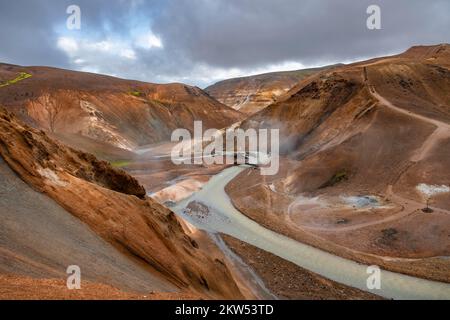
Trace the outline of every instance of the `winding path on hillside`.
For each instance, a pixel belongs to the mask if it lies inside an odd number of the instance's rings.
[[[420,147],[414,153],[409,160],[414,164],[418,163],[426,158],[437,144],[444,139],[450,138],[450,124],[434,119],[430,118],[396,106],[390,101],[377,92],[375,86],[370,83],[367,72],[367,68],[363,67],[363,77],[364,81],[368,88],[371,95],[382,105],[394,111],[427,123],[435,126],[437,128],[427,138]],[[410,205],[411,208],[417,209],[418,202],[396,195],[393,191],[393,186],[389,184],[387,191],[388,196],[402,201],[406,204]],[[429,207],[434,210],[439,210],[450,214],[450,211],[440,208]]]
[[[364,66],[363,77],[365,82],[369,89],[370,94],[382,105],[388,108],[397,112],[419,120],[433,125],[436,127],[435,131],[427,138],[419,149],[415,153],[410,160],[416,163],[426,158],[429,153],[437,144],[441,140],[450,137],[450,124],[438,120],[432,119],[427,117],[402,108],[396,106],[387,99],[378,93],[374,85],[370,84],[370,81],[367,75],[367,70]]]
[[[397,204],[402,205],[402,209],[396,213],[378,220],[346,226],[340,226],[335,228],[314,226],[300,226],[291,218],[295,207],[301,203],[304,199],[294,199],[287,209],[286,218],[286,222],[295,228],[305,231],[326,231],[340,232],[353,231],[361,228],[368,227],[398,220],[410,215],[418,210],[422,209],[424,204],[414,200],[407,199],[393,192],[393,186],[389,185],[386,192],[387,197]],[[401,108],[396,106],[376,91],[375,86],[370,84],[366,68],[363,68],[363,79],[368,88],[371,95],[377,100],[379,104],[388,108],[394,111],[433,125],[437,128],[433,132],[413,154],[409,160],[414,164],[419,162],[425,159],[433,148],[442,140],[450,137],[450,124],[423,116]],[[450,211],[441,208],[429,207],[436,211],[442,211],[450,214]]]
[[[450,137],[450,125],[446,123],[433,119],[420,115],[404,109],[398,107],[394,105],[388,100],[382,96],[371,85],[371,95],[379,101],[383,105],[399,113],[401,113],[413,118],[429,123],[437,127],[436,128],[435,131],[426,139],[422,145],[410,159],[413,162],[419,162],[425,158],[429,153],[437,144],[439,141]]]
[[[294,200],[288,207],[286,217],[288,223],[292,226],[299,229],[304,231],[327,232],[345,232],[357,230],[363,228],[381,224],[388,222],[394,221],[406,217],[412,213],[408,210],[407,212],[403,206],[402,206],[401,210],[393,214],[378,220],[374,221],[364,222],[351,225],[347,226],[325,227],[315,226],[300,226],[296,223],[292,217],[292,214],[294,214],[295,206],[301,203],[302,199]],[[422,209],[424,204],[419,204],[416,206],[416,210]],[[332,209],[329,210],[332,211]]]
[[[300,230],[304,231],[327,232],[343,232],[354,231],[359,229],[373,226],[383,224],[404,218],[424,208],[424,203],[405,198],[393,192],[393,186],[389,185],[387,189],[386,196],[392,202],[397,204],[402,207],[399,211],[383,218],[373,221],[359,223],[347,226],[326,227],[314,226],[301,226],[295,222],[292,216],[295,212],[295,207],[298,205],[302,205],[303,198],[294,199],[292,203],[288,206],[286,216],[286,222],[291,226]],[[428,207],[434,211],[441,211],[450,214],[450,211],[432,206]]]
[[[234,207],[225,191],[226,185],[239,174],[247,168],[247,166],[237,166],[226,169],[215,176],[204,186],[202,190],[194,194],[189,198],[182,201],[173,208],[175,212],[198,228],[215,233],[224,233],[278,256],[297,265],[331,280],[388,298],[401,299],[450,299],[450,284],[437,282],[414,277],[383,270],[381,272],[381,290],[368,290],[367,285],[368,275],[367,270],[368,266],[346,259],[301,243],[263,227],[240,212]],[[192,202],[201,203],[209,208],[210,212],[207,217],[197,218],[188,214],[185,209]]]
[[[418,163],[427,157],[432,149],[442,140],[450,137],[450,124],[423,116],[401,108],[396,106],[377,92],[374,86],[370,84],[366,68],[363,68],[363,78],[365,83],[369,89],[370,94],[382,105],[394,111],[433,125],[437,128],[428,136],[422,145],[413,154],[409,160],[413,163]],[[293,208],[302,200],[294,200],[289,206],[287,210],[286,219],[288,223],[296,228],[303,230],[316,231],[339,231],[337,232],[351,231],[401,219],[423,208],[424,204],[400,196],[393,192],[393,186],[389,184],[386,194],[390,199],[399,204],[404,204],[403,209],[397,213],[376,221],[367,222],[344,227],[331,228],[323,227],[298,226],[292,219]],[[429,207],[434,210],[438,210],[450,213],[448,210],[439,208]]]

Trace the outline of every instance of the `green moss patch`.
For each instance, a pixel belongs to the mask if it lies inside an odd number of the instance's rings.
[[[15,79],[9,80],[5,82],[1,83],[0,84],[0,88],[3,87],[9,86],[10,85],[15,84],[19,82],[28,78],[32,77],[32,75],[28,73],[24,72],[21,72]]]
[[[140,97],[144,94],[142,92],[135,90],[128,93],[131,95],[136,97]]]

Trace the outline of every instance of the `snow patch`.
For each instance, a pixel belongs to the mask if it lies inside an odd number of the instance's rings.
[[[449,193],[450,191],[450,187],[445,185],[440,185],[442,186],[436,185],[430,185],[423,183],[418,185],[417,185],[416,189],[420,192],[428,197],[431,197],[438,194],[445,193]]]

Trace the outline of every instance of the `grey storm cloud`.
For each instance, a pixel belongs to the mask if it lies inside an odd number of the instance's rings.
[[[444,0],[431,1],[391,0],[380,1],[368,0],[327,0],[323,1],[311,0],[285,0],[281,1],[265,0],[252,1],[246,0],[206,1],[200,0],[176,1],[160,19],[156,30],[174,47],[180,46],[192,60],[225,67],[258,65],[287,60],[295,60],[307,63],[316,63],[322,60],[342,60],[356,57],[369,56],[402,50],[412,45],[450,41],[450,1]],[[366,28],[366,8],[372,4],[380,5],[382,14],[382,30],[371,31]]]
[[[228,75],[227,70],[237,70],[243,74],[288,62],[295,62],[305,66],[352,60],[399,52],[417,44],[432,44],[450,42],[450,0],[288,0],[130,0],[100,1],[76,0],[0,1],[0,61],[25,65],[46,65],[83,70],[89,67],[98,72],[155,82],[180,81],[203,86]],[[82,12],[82,31],[70,33],[64,30],[66,18],[65,9],[72,4],[80,5]],[[162,41],[162,48],[145,49],[134,43],[135,32],[140,29],[150,29]],[[373,4],[380,5],[382,30],[370,30],[366,29],[367,7]],[[59,42],[62,37],[72,37],[80,44],[75,55],[61,49]],[[95,43],[104,45],[105,40],[121,42],[110,49],[124,52],[120,55],[105,51],[92,51]]]

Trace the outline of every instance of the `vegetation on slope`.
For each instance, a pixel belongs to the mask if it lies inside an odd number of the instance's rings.
[[[0,88],[3,87],[5,87],[19,82],[28,78],[32,77],[32,75],[28,73],[24,72],[20,72],[20,74],[15,78],[11,80],[6,81],[2,83],[0,83]]]

